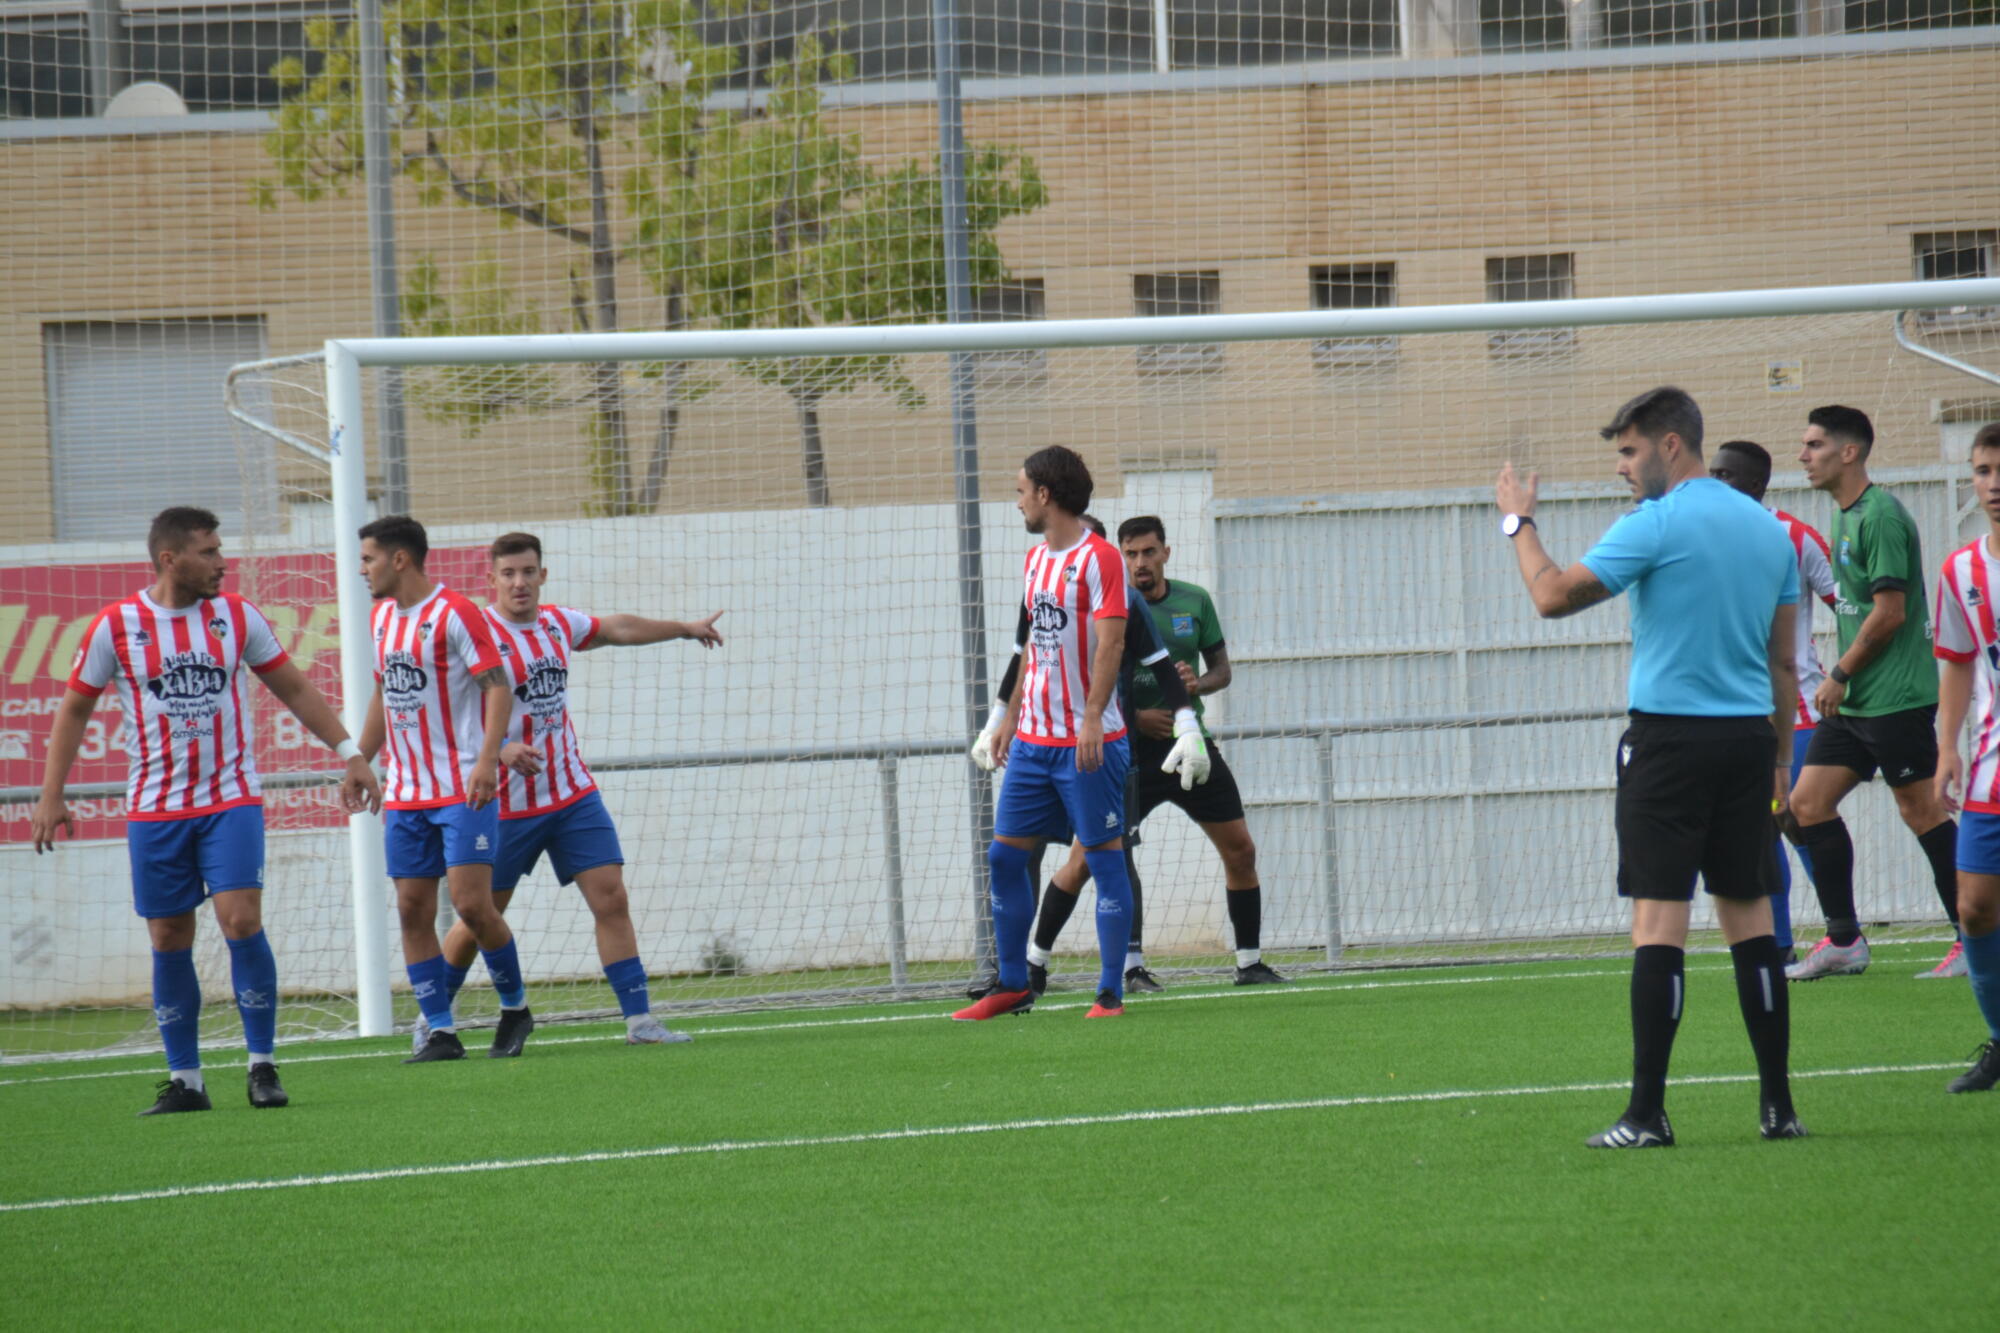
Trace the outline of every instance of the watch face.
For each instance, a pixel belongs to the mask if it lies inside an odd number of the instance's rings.
[[[1508,514],[1502,517],[1501,527],[1502,535],[1511,538],[1519,531],[1521,524],[1521,516],[1517,514]]]

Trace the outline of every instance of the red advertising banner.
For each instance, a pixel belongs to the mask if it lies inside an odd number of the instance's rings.
[[[136,562],[0,568],[0,788],[38,788],[42,780],[49,732],[82,638],[100,609],[152,584],[147,564]],[[341,706],[338,612],[330,555],[261,556],[246,566],[233,566],[225,587],[248,596],[269,619],[281,646],[337,708]],[[253,684],[256,765],[262,775],[341,769],[339,761],[273,698]],[[118,740],[123,718],[114,689],[99,698],[69,783],[125,782],[128,762]],[[338,827],[345,820],[331,785],[266,791],[267,817],[274,828]],[[432,550],[427,565],[432,575],[482,602],[486,590],[483,548]],[[70,801],[81,839],[120,839],[125,835],[123,795]],[[33,801],[0,801],[0,842],[27,842]]]

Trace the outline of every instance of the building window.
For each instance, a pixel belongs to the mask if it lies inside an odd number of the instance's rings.
[[[1574,298],[1573,255],[1565,253],[1487,258],[1486,263],[1486,292],[1488,302],[1516,302],[1566,300]],[[1568,355],[1575,347],[1575,329],[1567,327],[1494,331],[1488,334],[1489,355],[1496,361],[1530,361]]]
[[[0,28],[0,116],[14,119],[79,117],[91,114],[92,104],[88,41],[81,15],[70,14],[32,19],[16,18],[9,14]]]
[[[1318,265],[1311,270],[1311,295],[1313,309],[1374,309],[1394,307],[1397,303],[1396,268],[1394,263]],[[1324,372],[1376,372],[1393,369],[1398,361],[1399,339],[1392,334],[1361,337],[1319,339],[1311,345],[1314,369]]]
[[[1020,279],[979,289],[972,296],[971,322],[1005,322],[1046,320],[1045,288],[1043,279]],[[1043,348],[979,351],[972,357],[981,389],[1007,390],[1045,385],[1047,373],[1047,353]]]
[[[266,524],[275,508],[275,465],[269,448],[238,457],[237,431],[225,413],[218,387],[230,366],[264,356],[264,320],[259,316],[120,322],[101,321],[49,323],[42,326],[57,539],[135,541],[168,498],[213,509],[231,532],[245,532],[247,516]]]
[[[1996,250],[2000,250],[2000,231],[1988,229],[1917,233],[1912,238],[1914,276],[1921,281],[1988,278],[2000,271],[2000,264],[1996,264]],[[1985,328],[2000,320],[2000,309],[1990,306],[1969,307],[1961,306],[1915,312],[1915,322],[1919,328],[1942,332],[1958,329]]]
[[[1134,275],[1134,314],[1144,317],[1218,314],[1221,310],[1220,277],[1217,271],[1201,271]],[[1141,374],[1170,375],[1216,372],[1223,368],[1223,347],[1218,343],[1180,343],[1138,347],[1137,366]]]
[[[1481,48],[1490,52],[1513,52],[1563,50],[1570,44],[1569,5],[1563,0],[1479,0],[1479,31]]]

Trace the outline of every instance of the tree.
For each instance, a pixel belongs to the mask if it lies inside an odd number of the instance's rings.
[[[836,132],[824,117],[822,87],[852,77],[852,58],[828,51],[819,37],[808,34],[771,68],[764,115],[720,121],[708,131],[692,171],[671,190],[641,188],[631,202],[640,225],[640,253],[649,270],[678,276],[698,317],[726,328],[862,325],[936,320],[946,313],[942,175],[935,162],[884,167],[866,160],[857,137]],[[745,360],[737,368],[788,393],[797,414],[808,504],[830,503],[818,409],[827,398],[873,382],[909,409],[925,401],[896,355]],[[973,285],[1002,281],[1008,274],[994,234],[1000,222],[1043,205],[1048,193],[1032,160],[1017,151],[977,145],[967,154],[966,183]]]
[[[773,68],[763,109],[716,112],[710,99],[736,54],[702,40],[703,7],[686,0],[385,0],[384,20],[398,82],[392,112],[399,166],[428,206],[453,202],[485,212],[503,226],[529,226],[577,246],[565,310],[538,309],[513,287],[499,262],[482,255],[454,283],[430,255],[411,264],[402,303],[412,333],[513,333],[562,322],[579,331],[620,329],[619,267],[633,259],[664,304],[664,327],[853,324],[936,318],[944,307],[941,188],[935,166],[877,166],[825,122],[818,82],[851,76],[851,62],[807,35]],[[286,100],[266,144],[278,177],[258,184],[258,202],[273,207],[280,190],[308,201],[352,188],[363,172],[358,50],[353,22],[321,20],[308,25],[308,42],[323,57],[317,75],[290,59],[273,69]],[[589,368],[590,465],[600,514],[650,512],[659,502],[682,407],[708,387],[685,363],[643,366],[634,372],[663,381],[665,401],[650,463],[634,476],[624,367],[606,362]],[[826,397],[872,381],[910,407],[923,400],[895,357],[744,363],[747,373],[783,387],[798,407],[807,502],[829,502],[817,410]],[[578,405],[546,366],[442,370],[414,394],[427,412],[476,428],[509,413]],[[975,283],[1005,276],[991,229],[1005,218],[1040,205],[1047,196],[1031,160],[990,147],[969,153]]]

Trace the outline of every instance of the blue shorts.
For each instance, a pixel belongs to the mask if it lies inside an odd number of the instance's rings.
[[[615,827],[598,791],[593,791],[567,806],[539,815],[500,821],[500,854],[495,861],[493,888],[495,892],[511,891],[525,875],[534,869],[545,850],[561,885],[571,883],[578,873],[600,866],[625,862]]]
[[[996,815],[995,830],[998,836],[1068,841],[1073,837],[1089,848],[1123,835],[1125,783],[1130,757],[1129,741],[1123,737],[1103,745],[1103,764],[1094,772],[1079,771],[1073,747],[1052,746],[1016,739],[1010,747]]]
[[[167,918],[193,911],[211,894],[262,886],[265,834],[262,806],[251,804],[184,819],[128,821],[127,837],[135,910],[141,918]]]
[[[436,807],[385,811],[385,845],[387,872],[391,878],[436,879],[444,876],[449,867],[470,864],[494,864],[500,841],[498,801],[475,810],[462,802]]]
[[[2000,876],[2000,815],[1973,811],[1961,813],[1956,846],[1956,866],[1959,871],[1979,875]]]

